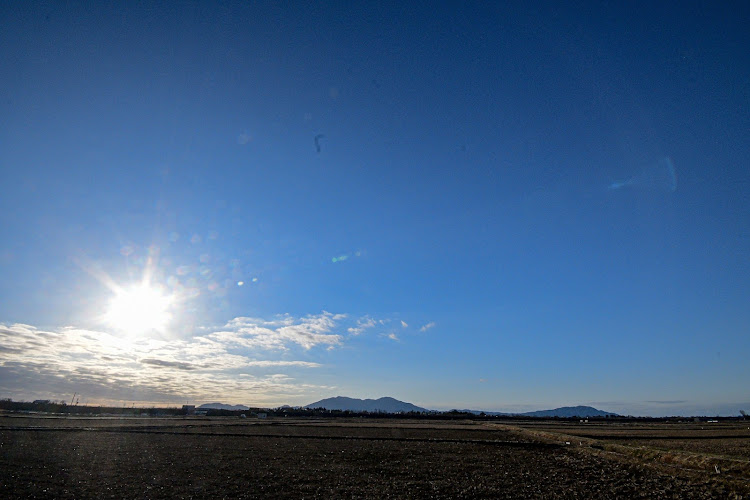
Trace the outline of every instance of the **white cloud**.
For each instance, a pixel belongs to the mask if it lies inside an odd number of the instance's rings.
[[[28,324],[0,324],[0,393],[16,399],[67,399],[75,392],[85,395],[81,400],[94,404],[119,404],[122,400],[147,404],[178,404],[187,400],[193,401],[240,400],[249,405],[278,405],[311,398],[334,388],[292,378],[295,372],[322,367],[314,355],[339,348],[359,334],[372,329],[394,341],[400,341],[390,319],[378,319],[368,316],[354,317],[322,311],[321,313],[303,316],[281,315],[270,318],[236,317],[217,328],[198,326],[189,335],[181,338],[163,336],[157,338],[133,337],[69,326],[44,330]],[[269,374],[270,370],[290,372]],[[404,328],[405,322],[398,320]]]
[[[314,362],[277,358],[280,353],[289,356],[293,349],[307,351],[317,346],[331,347],[340,345],[343,337],[333,331],[345,316],[325,312],[300,318],[285,316],[269,321],[235,317],[219,331],[206,330],[189,339],[159,339],[122,337],[105,332],[69,327],[47,330],[24,324],[0,325],[0,393],[16,398],[65,399],[74,392],[85,395],[84,400],[101,403],[124,400],[141,402],[164,403],[192,400],[241,399],[250,404],[275,404],[310,395],[331,388],[299,382],[285,374],[254,374],[251,370],[264,368],[313,369],[323,365]],[[259,354],[268,355],[269,359],[258,359]]]
[[[403,328],[407,328],[408,326],[408,325],[405,321],[401,320],[402,329]]]
[[[342,344],[342,337],[338,334],[331,333],[339,320],[345,319],[345,315],[324,312],[318,315],[310,315],[300,318],[296,318],[286,315],[270,321],[261,320],[253,318],[239,317],[232,320],[225,325],[226,330],[209,334],[210,338],[217,341],[248,348],[260,348],[274,350],[287,350],[292,343],[310,349],[318,345],[335,346]]]
[[[424,325],[420,328],[420,332],[425,332],[430,329],[436,326],[436,324],[435,322],[431,322]]]
[[[344,315],[334,315],[325,311],[323,314],[315,316],[308,316],[293,324],[281,327],[277,331],[280,336],[286,341],[297,343],[306,349],[309,349],[319,344],[328,345],[337,345],[341,344],[341,335],[330,333],[336,324],[336,321],[344,318]]]
[[[322,365],[318,363],[313,362],[299,361],[276,361],[264,360],[262,361],[252,361],[247,363],[247,366],[262,367],[296,366],[314,368],[321,367]]]
[[[366,330],[375,327],[378,323],[372,318],[368,317],[364,317],[357,320],[356,326],[348,328],[348,332],[352,335],[356,336],[362,334]]]

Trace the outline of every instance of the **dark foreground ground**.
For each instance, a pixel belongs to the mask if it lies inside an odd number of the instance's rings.
[[[367,498],[750,498],[750,458],[747,454],[750,430],[738,424],[711,430],[711,436],[689,426],[652,428],[563,425],[558,423],[506,425],[483,422],[464,422],[285,419],[254,420],[181,418],[162,419],[146,418],[135,419],[49,418],[0,416],[0,498],[222,498],[226,497]],[[709,447],[689,452],[691,440]],[[722,441],[730,452],[723,454]]]

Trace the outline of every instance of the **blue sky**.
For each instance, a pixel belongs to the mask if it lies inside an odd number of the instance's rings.
[[[426,407],[519,411],[581,403],[630,414],[738,413],[750,409],[750,287],[750,64],[746,6],[687,3],[564,6],[543,3],[407,5],[378,2],[295,4],[214,2],[65,5],[27,2],[0,6],[0,233],[0,392],[15,399],[82,397],[81,402],[199,403],[217,400],[252,405],[306,404],[329,396],[394,397]],[[141,309],[127,309],[126,293],[141,293]],[[165,306],[152,317],[143,311],[163,299]]]

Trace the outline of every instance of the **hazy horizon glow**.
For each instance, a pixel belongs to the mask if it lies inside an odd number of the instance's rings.
[[[427,408],[525,411],[583,404],[618,413],[652,415],[750,412],[750,300],[749,133],[747,99],[749,33],[734,5],[626,6],[488,5],[310,4],[279,9],[273,2],[175,5],[152,2],[105,7],[11,2],[0,7],[0,186],[0,397],[86,401],[167,404],[220,402],[262,406],[301,405],[335,395],[363,398],[389,396]]]

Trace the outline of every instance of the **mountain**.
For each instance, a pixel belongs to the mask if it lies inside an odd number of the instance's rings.
[[[462,413],[468,413],[476,415],[480,415],[483,414],[489,416],[512,416],[518,414],[509,413],[505,412],[487,411],[467,409],[455,410]]]
[[[309,408],[324,408],[330,410],[336,410],[360,412],[383,412],[387,413],[410,412],[424,412],[428,410],[414,405],[410,403],[400,401],[390,397],[383,397],[376,400],[370,399],[360,399],[344,397],[339,397],[324,399],[306,406]]]
[[[215,402],[217,403],[209,403],[200,405],[197,409],[217,409],[234,411],[243,410],[249,410],[249,407],[242,405],[231,405]]]
[[[515,415],[537,417],[596,417],[617,416],[617,414],[607,412],[588,406],[577,406],[573,407],[563,407],[550,410],[535,411],[517,414]]]
[[[483,411],[466,409],[458,411],[466,413],[471,413],[477,415],[483,413],[488,416],[507,416],[512,417],[517,416],[540,417],[544,418],[557,417],[580,417],[584,418],[593,417],[620,416],[614,413],[605,412],[589,406],[577,406],[573,407],[564,407],[548,410],[535,411],[522,413],[511,413],[505,412]]]
[[[375,400],[371,399],[359,399],[340,396],[326,399],[305,406],[308,408],[324,408],[330,410],[337,410],[359,412],[383,412],[387,413],[410,412],[426,412],[430,411],[407,402],[403,402],[390,397],[383,397]],[[523,413],[483,412],[487,415],[498,416],[507,416],[552,417],[577,417],[581,418],[596,417],[617,416],[616,414],[599,410],[589,406],[576,406],[574,407],[563,407],[549,410],[535,411]],[[469,413],[480,414],[478,410],[461,410]]]

